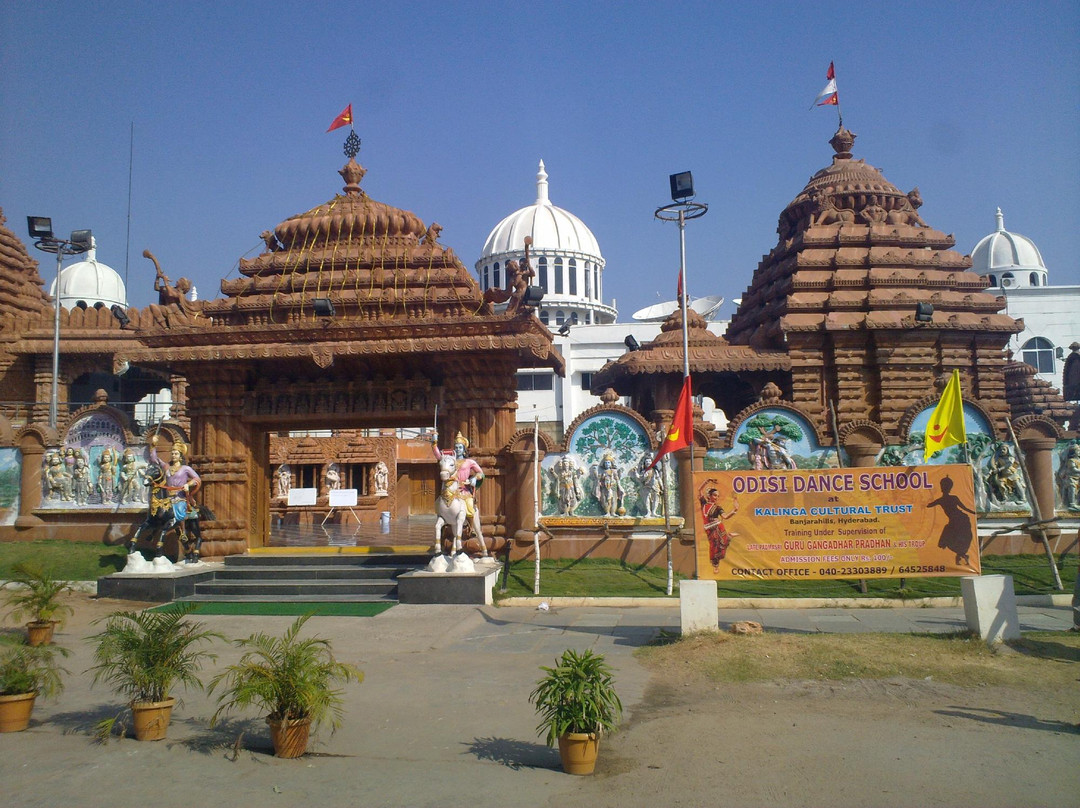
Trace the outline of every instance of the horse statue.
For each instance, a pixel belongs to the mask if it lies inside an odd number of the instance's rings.
[[[181,490],[165,485],[165,471],[157,465],[147,466],[143,473],[149,489],[149,495],[147,516],[127,545],[128,553],[133,553],[139,540],[146,540],[154,546],[158,555],[162,555],[165,538],[172,531],[176,530],[186,563],[193,564],[199,561],[202,538],[200,524],[201,518],[210,521],[216,519],[213,513],[207,506],[196,506],[192,497],[197,486],[184,497],[177,497],[176,493]]]
[[[453,455],[445,454],[440,457],[438,465],[442,489],[436,500],[436,512],[435,535],[433,553],[440,554],[442,550],[441,543],[443,525],[450,525],[454,538],[451,553],[456,554],[462,551],[462,536],[467,517],[467,502],[456,475],[457,461]],[[472,529],[481,546],[483,556],[488,557],[488,550],[480,526],[478,513],[474,512],[471,522]]]

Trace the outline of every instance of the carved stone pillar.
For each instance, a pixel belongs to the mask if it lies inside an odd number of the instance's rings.
[[[246,373],[240,368],[220,367],[209,371],[196,381],[189,377],[188,408],[191,419],[191,464],[203,479],[199,500],[213,511],[216,519],[203,524],[203,557],[219,557],[246,552],[250,542],[260,546],[265,538],[269,496],[267,479],[268,457],[268,440],[255,441],[251,428],[242,418]]]
[[[512,484],[508,479],[504,485],[504,499],[508,506],[507,520],[508,524],[508,535],[512,535],[518,540],[531,540],[536,503],[536,481],[534,463],[535,454],[530,444],[529,448],[516,449],[510,453],[514,471]],[[538,454],[541,464],[546,454],[542,449]],[[509,532],[510,526],[514,526],[513,534]]]
[[[1057,442],[1053,437],[1020,437],[1019,442],[1024,453],[1027,468],[1033,491],[1032,493],[1038,503],[1041,519],[1051,519],[1055,514],[1055,501],[1054,480],[1052,464],[1052,455]],[[1056,527],[1049,527],[1045,530],[1047,538],[1052,541],[1060,535],[1060,529]],[[1029,533],[1034,541],[1038,541],[1037,534]]]
[[[21,452],[21,468],[19,513],[14,524],[16,528],[33,528],[43,524],[42,520],[33,514],[34,510],[40,506],[42,495],[42,467],[45,448],[40,442],[37,436],[31,432],[26,435],[19,447]]]

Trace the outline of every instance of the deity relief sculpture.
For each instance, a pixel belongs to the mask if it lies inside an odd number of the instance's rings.
[[[98,470],[96,489],[100,493],[102,504],[112,503],[115,497],[117,484],[116,478],[117,466],[119,459],[119,452],[114,448],[106,447],[97,460]]]
[[[287,464],[281,464],[276,471],[276,499],[288,499],[289,494],[291,487],[291,473]]]
[[[652,457],[647,454],[642,456],[637,466],[632,473],[639,486],[639,496],[645,516],[652,518],[662,514],[663,479],[660,464],[652,465]]]
[[[388,496],[389,470],[384,461],[378,461],[375,467],[374,474],[374,483],[375,495],[379,497]]]
[[[341,481],[340,472],[336,464],[331,464],[328,468],[325,474],[325,478],[328,490],[333,491],[340,490],[341,486]]]
[[[63,457],[60,452],[49,453],[46,463],[45,477],[47,489],[47,499],[53,501],[69,501],[73,499],[73,475],[68,471]]]
[[[553,488],[558,503],[559,515],[564,516],[572,516],[582,499],[580,480],[584,472],[569,455],[565,455],[555,463],[550,472],[553,478]]]
[[[138,459],[133,449],[129,447],[124,450],[119,463],[117,493],[117,501],[122,504],[135,503],[143,500],[143,484]]]
[[[781,432],[781,427],[775,426],[771,429],[758,426],[759,434],[751,437],[748,446],[748,457],[752,468],[759,470],[763,469],[798,468],[786,449],[786,438]]]
[[[1021,503],[1025,501],[1024,487],[1021,469],[1007,444],[1001,443],[996,449],[990,462],[985,470],[984,481],[988,498],[992,504],[1000,505],[1010,502]]]
[[[1066,450],[1057,475],[1060,498],[1066,509],[1073,510],[1080,510],[1080,443],[1071,442]]]
[[[607,451],[603,456],[601,462],[595,469],[595,495],[600,505],[601,510],[606,517],[620,517],[625,515],[626,510],[623,504],[625,493],[621,478],[621,473],[616,464],[613,455]]]
[[[81,456],[77,456],[74,463],[74,467],[71,473],[71,478],[72,496],[77,505],[84,505],[88,504],[92,490],[90,469],[84,460]]]

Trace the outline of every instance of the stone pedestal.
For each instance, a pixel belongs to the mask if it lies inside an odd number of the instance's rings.
[[[486,569],[479,567],[475,573],[439,573],[424,571],[408,572],[397,577],[399,603],[422,604],[474,604],[492,605],[493,601],[492,591],[501,571],[501,566],[496,565]]]
[[[967,626],[989,644],[1021,637],[1012,577],[1007,575],[991,575],[987,576],[967,576],[960,579]]]
[[[717,581],[712,580],[684,580],[679,583],[680,603],[681,631],[683,635],[699,631],[718,631],[718,621]]]

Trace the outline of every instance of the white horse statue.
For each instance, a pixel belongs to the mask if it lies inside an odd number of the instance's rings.
[[[456,475],[457,462],[453,455],[443,455],[439,461],[439,476],[443,483],[441,492],[436,499],[436,510],[435,537],[433,551],[436,555],[441,553],[441,537],[443,525],[450,524],[454,537],[452,553],[456,555],[462,551],[462,535],[467,515],[466,499]],[[483,556],[488,557],[487,547],[480,526],[479,514],[474,510],[472,521],[473,530],[481,546]]]

